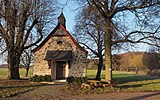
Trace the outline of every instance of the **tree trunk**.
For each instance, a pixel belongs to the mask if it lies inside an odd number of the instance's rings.
[[[136,74],[138,74],[138,68],[136,66]]]
[[[8,67],[9,71],[8,76],[9,79],[20,79],[19,70],[20,57],[19,54],[14,51],[9,50],[8,53]]]
[[[29,68],[26,68],[26,76],[25,74],[26,78],[28,76]]]
[[[106,26],[105,35],[104,41],[105,49],[105,79],[109,81],[112,81],[112,61],[111,48],[111,44],[112,46],[111,41],[111,37],[112,39],[111,34],[111,21],[108,17],[106,20],[105,28]]]
[[[100,57],[99,58],[98,68],[96,76],[96,80],[100,80],[101,78],[100,79],[101,73],[101,72],[103,65],[103,59],[104,58]]]

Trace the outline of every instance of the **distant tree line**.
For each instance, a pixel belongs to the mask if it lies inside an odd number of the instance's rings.
[[[113,65],[113,70],[118,71],[125,71],[130,72],[132,71],[138,73],[136,74],[143,73],[152,72],[153,70],[160,69],[160,54],[156,53],[146,52],[130,52],[126,53],[113,55],[112,62],[113,62],[112,67]],[[98,62],[98,60],[96,59],[90,59],[88,62],[88,69],[94,69],[98,66],[96,66]],[[105,68],[103,63],[103,69]]]
[[[126,53],[118,55],[114,55],[113,58],[113,68],[114,70],[123,71],[134,71],[138,74],[140,72],[150,72],[155,69],[160,69],[160,64],[159,57],[160,59],[160,54],[156,53],[142,52],[129,52],[131,53]]]

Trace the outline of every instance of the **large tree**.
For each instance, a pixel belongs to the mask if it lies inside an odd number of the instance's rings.
[[[105,32],[104,38],[105,52],[105,67],[106,74],[105,79],[111,81],[112,79],[112,52],[111,47],[117,44],[120,44],[128,42],[129,43],[146,43],[150,45],[154,45],[158,46],[153,42],[155,41],[159,41],[160,37],[159,30],[160,32],[160,24],[159,26],[160,20],[159,21],[160,15],[160,1],[158,0],[82,0],[80,1],[85,1],[87,2],[83,2],[97,10],[97,14],[98,12],[104,20]],[[98,23],[101,24],[103,23]]]
[[[18,79],[20,78],[19,71],[20,58],[24,50],[24,49],[28,49],[30,47],[35,45],[41,41],[44,33],[44,31],[46,28],[46,24],[50,22],[51,20],[51,14],[53,18],[53,14],[55,7],[54,2],[56,1],[48,0],[0,0],[0,36],[4,39],[7,50],[8,60],[9,75],[9,79]],[[29,38],[31,34],[33,34],[34,40],[34,42],[30,44],[26,44],[28,39]]]
[[[100,80],[101,71],[103,66],[103,62],[104,48],[104,28],[103,24],[100,25],[99,23],[103,23],[103,19],[102,21],[100,15],[99,16],[96,12],[95,14],[96,10],[95,8],[95,10],[91,10],[91,8],[87,7],[85,8],[77,15],[75,29],[75,36],[80,44],[84,46],[86,49],[90,51],[89,54],[90,57],[93,58],[98,58],[98,68],[96,76],[97,81],[98,80]]]

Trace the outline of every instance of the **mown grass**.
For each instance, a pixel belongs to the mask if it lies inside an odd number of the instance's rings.
[[[106,92],[104,91],[109,92],[138,92],[155,91],[160,91],[160,77],[147,75],[136,75],[136,74],[132,72],[133,73],[123,72],[114,72],[113,70],[113,79],[115,86],[112,87],[112,89],[108,89],[107,87],[107,90],[103,89],[102,90],[100,89],[96,90],[99,92],[101,91],[102,92]],[[96,71],[92,70],[89,70],[87,71],[88,75],[87,73],[88,78],[95,78],[96,74]],[[103,71],[102,70],[101,78],[103,79],[105,76],[105,72]]]
[[[26,80],[10,80],[0,79],[0,98],[5,97],[9,97],[19,94],[27,92],[39,87],[40,86],[44,85],[45,84],[37,83],[32,83]]]
[[[140,92],[160,92],[160,79],[151,79],[153,80],[149,79],[150,80],[145,79],[147,80],[139,81],[128,82],[120,84],[115,84],[115,85],[102,88],[80,88],[80,86],[78,85],[69,85],[65,91],[67,91],[65,92],[69,94],[67,95],[73,95],[88,94],[100,94],[116,92],[116,93],[121,92],[125,93]]]
[[[27,78],[31,76],[32,76],[32,68],[30,68],[28,75],[28,77],[25,77],[26,71],[24,68],[20,68],[19,71],[21,78]],[[8,68],[0,68],[0,79],[6,79],[8,74]]]
[[[73,91],[69,91],[72,95],[76,93],[77,94],[85,94],[100,93],[117,92],[138,92],[155,91],[160,91],[160,79],[159,77],[155,77],[146,75],[137,75],[133,73],[115,72],[113,72],[113,74],[114,86],[110,86],[105,88],[85,89],[80,88],[80,86],[76,87],[76,89],[74,88],[75,86],[70,90],[74,90]],[[0,79],[0,97],[8,97],[13,96],[17,94],[24,93],[32,90],[42,85],[43,84],[38,83],[32,84],[34,83],[31,83],[26,80],[10,80]],[[88,70],[87,73],[87,77],[92,79],[95,78],[96,74],[96,70]],[[1,67],[0,72],[0,77],[8,76],[7,75],[7,69],[2,69]],[[25,76],[25,71],[24,69],[20,69],[20,74],[21,76]],[[105,77],[105,73],[103,70],[102,73],[101,78],[103,78]],[[32,75],[32,72],[30,72],[29,75]]]
[[[5,78],[8,73],[7,68],[0,68],[0,78]]]
[[[155,92],[160,91],[160,79],[145,79],[147,80],[138,81],[134,81],[121,84],[117,84],[119,85],[115,86],[115,89],[118,89],[123,92],[151,92],[151,91]]]
[[[133,72],[121,72],[113,71],[113,78],[120,78],[129,77],[133,75],[135,73]],[[87,77],[92,79],[96,77],[97,70],[87,70]],[[101,75],[101,79],[104,79],[105,77],[105,72],[106,71],[102,70]]]
[[[112,76],[114,81],[116,81],[118,83],[122,83],[126,82],[135,81],[147,79],[150,77],[139,76],[141,75],[135,75],[135,73],[133,72],[123,72],[113,71],[113,76]],[[87,77],[90,79],[94,79],[96,76],[97,71],[95,70],[87,70]],[[104,79],[105,77],[105,72],[106,71],[102,70],[101,75],[101,79]]]
[[[8,69],[6,68],[0,68],[0,98],[3,97],[8,97],[16,95],[22,93],[32,90],[40,86],[40,84],[38,83],[34,84],[29,82],[30,81],[24,80],[7,80],[8,74]],[[29,72],[28,77],[25,77],[26,70],[22,68],[20,68],[19,71],[21,78],[29,78],[32,74],[32,70],[29,70]]]

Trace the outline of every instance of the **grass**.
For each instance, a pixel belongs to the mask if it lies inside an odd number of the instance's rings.
[[[6,77],[7,73],[8,75],[7,68],[0,68],[0,78],[2,78]]]
[[[30,68],[28,75],[28,77],[25,77],[26,70],[24,68],[20,68],[19,71],[21,78],[27,78],[31,76],[32,76],[32,68]],[[6,79],[8,74],[8,69],[6,68],[0,68],[0,79]]]
[[[103,88],[97,88],[90,90],[84,90],[79,87],[81,86],[75,87],[80,89],[70,89],[73,90],[72,94],[77,93],[87,94],[98,93],[118,92],[140,92],[153,91],[155,92],[160,91],[160,79],[159,77],[155,77],[146,75],[137,75],[133,73],[115,72],[113,72],[113,81],[114,79],[115,86]],[[8,97],[13,96],[17,94],[24,93],[32,90],[40,86],[42,85],[39,83],[34,83],[36,84],[31,83],[26,80],[9,80],[1,79],[7,76],[7,69],[0,68],[0,93],[0,97]],[[87,73],[87,77],[92,79],[95,78],[96,74],[96,71],[94,70],[88,70]],[[20,69],[20,74],[23,78],[25,75],[25,69]],[[105,76],[105,72],[103,71],[102,70],[101,78],[104,78]],[[30,69],[29,76],[33,75]]]
[[[118,92],[139,92],[154,91],[160,91],[160,77],[145,75],[136,75],[135,73],[121,72],[114,72],[113,70],[113,78],[115,84],[116,84],[113,88],[112,86],[112,90],[109,90],[108,87],[106,91],[105,89],[101,92],[108,91],[108,89],[110,93],[111,91]],[[87,73],[87,77],[90,78],[95,78],[96,74],[96,71],[92,70],[88,70]],[[105,71],[102,71],[101,76],[102,80],[105,76]]]
[[[0,79],[0,98],[3,97],[9,97],[19,94],[27,92],[39,87],[40,86],[44,85],[45,84],[37,83],[32,83],[26,80],[8,80],[2,79],[4,80]]]
[[[147,80],[137,81],[129,82],[121,84],[119,84],[116,86],[114,87],[117,89],[118,89],[123,92],[151,92],[151,91],[155,92],[160,91],[160,79],[145,79]]]
[[[122,81],[127,80],[125,81],[129,80],[133,80],[138,79],[143,77],[141,77],[136,75],[132,72],[123,72],[113,71],[113,79],[116,80],[120,82],[122,79]],[[87,77],[90,79],[94,79],[96,76],[97,71],[95,70],[87,70]],[[101,79],[104,79],[105,77],[105,72],[106,71],[102,70],[101,75]]]
[[[8,69],[6,68],[0,68],[0,98],[3,97],[10,97],[18,94],[27,92],[32,90],[40,86],[42,85],[39,83],[30,83],[29,81],[25,80],[6,80],[8,73]],[[31,75],[32,77],[32,69],[29,70],[28,76],[29,77],[25,77],[26,70],[22,68],[21,67],[19,71],[21,78],[29,78]]]

